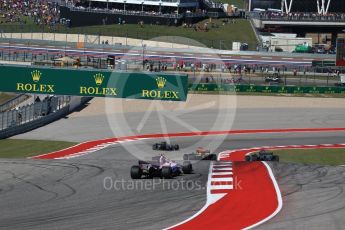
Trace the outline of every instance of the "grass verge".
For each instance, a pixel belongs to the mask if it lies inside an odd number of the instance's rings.
[[[219,0],[219,2],[224,3],[228,3],[230,5],[234,5],[239,8],[242,8],[242,10],[245,6],[244,0]]]
[[[279,155],[280,161],[285,162],[290,162],[307,164],[328,165],[336,166],[339,165],[345,165],[345,148],[334,149],[330,148],[328,149],[298,149],[278,150],[274,151],[274,155]]]
[[[54,141],[27,140],[6,139],[4,140],[0,140],[0,158],[22,158],[29,157],[50,152],[55,151],[76,145],[77,143],[70,142]]]
[[[146,23],[143,27],[137,24],[128,24],[120,25],[116,24],[110,25],[103,25],[67,28],[60,25],[51,30],[48,27],[35,25],[31,18],[27,18],[28,23],[24,26],[18,25],[11,23],[3,23],[1,27],[3,32],[46,32],[65,33],[82,34],[99,35],[119,37],[124,37],[148,40],[163,36],[174,36],[192,39],[209,47],[225,49],[232,49],[232,42],[245,42],[249,44],[249,49],[256,50],[257,40],[248,20],[242,19],[236,19],[234,23],[223,23],[222,19],[203,20],[197,24],[202,25],[209,21],[209,31],[207,32],[196,31],[192,28],[186,28],[182,26],[150,25]],[[169,42],[193,45],[193,42],[181,39],[165,37],[163,40]]]

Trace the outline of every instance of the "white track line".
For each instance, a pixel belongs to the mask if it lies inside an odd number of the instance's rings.
[[[226,178],[212,178],[212,182],[232,182],[233,180],[233,178],[232,177],[228,177]]]
[[[212,191],[217,190],[231,190],[233,189],[233,185],[210,185],[210,187]]]

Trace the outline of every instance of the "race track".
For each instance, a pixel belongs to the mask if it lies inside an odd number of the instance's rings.
[[[158,140],[143,140],[117,145],[77,158],[66,160],[54,160],[0,159],[0,229],[160,229],[174,225],[190,217],[203,207],[206,201],[206,191],[205,187],[209,170],[208,162],[201,162],[194,166],[196,173],[175,179],[180,185],[185,180],[202,185],[200,189],[167,189],[162,183],[150,189],[115,189],[104,186],[106,177],[113,182],[124,179],[127,186],[130,182],[129,175],[130,166],[136,163],[136,158],[147,159],[153,156],[151,145]],[[156,107],[157,111],[146,114],[152,104],[145,101],[128,101],[110,100],[115,105],[109,113],[103,99],[95,99],[83,110],[51,124],[14,138],[75,141],[77,142],[130,135],[138,135],[148,133],[165,133],[216,130],[292,128],[344,127],[343,99],[268,97],[237,97],[234,101],[229,97],[199,95],[193,97],[179,109],[173,111],[181,105],[177,103],[159,103],[165,108]],[[345,204],[343,191],[345,182],[345,167],[322,167],[280,163],[271,164],[283,196],[283,208],[277,216],[258,227],[264,229],[339,229],[344,226]],[[181,160],[183,153],[189,153],[199,146],[209,148],[217,152],[233,149],[265,146],[345,143],[345,132],[308,132],[304,133],[247,134],[223,136],[171,138],[172,141],[180,144],[182,151],[167,154],[170,159]],[[111,124],[111,119],[119,122]]]
[[[282,192],[284,206],[280,213],[274,218],[258,228],[259,229],[313,229],[317,230],[330,229],[343,229],[345,222],[344,218],[345,212],[345,167],[335,167],[312,165],[299,165],[287,163],[280,163],[278,164],[271,164],[272,167]]]
[[[124,180],[129,182],[129,167],[136,162],[135,157],[130,154],[133,150],[131,146],[141,149],[143,158],[148,159],[152,153],[151,146],[156,140],[146,140],[127,143],[122,146],[118,145],[78,158],[67,160],[1,160],[0,177],[1,184],[0,191],[0,228],[5,229],[144,229],[157,229],[170,226],[188,218],[201,209],[206,200],[206,193],[204,189],[187,191],[182,189],[164,189],[162,183],[149,191],[144,189],[124,190],[107,189],[103,186],[104,179],[109,177],[113,180]],[[279,228],[294,229],[325,229],[339,229],[344,223],[343,217],[345,213],[343,195],[345,168],[309,166],[278,163],[272,165],[283,195],[284,205],[279,215],[263,225],[262,229],[275,229]],[[345,132],[336,133],[318,133],[242,135],[228,136],[215,150],[219,152],[224,150],[267,145],[343,143]],[[181,159],[183,153],[191,151],[192,144],[202,140],[205,144],[218,141],[222,136],[211,137],[172,138],[172,141],[180,144],[182,151],[167,154],[170,158]],[[194,166],[195,174],[177,178],[175,181],[187,180],[205,185],[209,169],[208,162],[201,162]]]
[[[327,98],[303,98],[295,97],[239,96],[235,97],[215,95],[190,95],[186,103],[172,102],[155,102],[143,100],[138,101],[128,100],[95,98],[80,112],[76,112],[63,119],[27,133],[13,137],[17,139],[37,139],[71,141],[80,142],[121,136],[136,135],[151,133],[165,133],[199,131],[246,129],[302,128],[345,127],[344,102],[342,98],[335,99]]]

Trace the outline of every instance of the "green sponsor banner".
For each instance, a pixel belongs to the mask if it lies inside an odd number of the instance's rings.
[[[74,69],[52,68],[47,68],[12,66],[0,66],[0,91],[7,92],[15,92],[41,94],[71,95],[80,96],[103,97],[142,99],[182,101],[186,101],[188,90],[188,75],[180,75],[156,73],[132,72],[119,72],[104,70],[86,70]]]
[[[315,67],[332,67],[333,65],[333,68],[336,64],[336,61],[335,60],[333,61],[334,60],[326,61],[319,61],[313,60],[312,62],[312,66]]]
[[[345,93],[345,88],[341,87],[308,87],[302,86],[304,87],[294,86],[267,86],[245,85],[240,85],[218,84],[220,85],[214,84],[189,84],[189,91],[206,92],[234,92],[261,93],[269,93],[292,94],[336,94]]]

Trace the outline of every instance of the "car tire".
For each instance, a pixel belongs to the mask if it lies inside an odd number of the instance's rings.
[[[279,156],[273,156],[273,161],[275,161],[279,162]]]
[[[191,174],[193,169],[192,166],[191,162],[189,161],[184,161],[183,164],[182,170],[184,174]]]
[[[248,156],[245,156],[245,161],[250,162],[252,160],[250,155],[246,155]]]
[[[174,144],[174,149],[177,151],[180,149],[178,144],[176,144],[175,146]]]
[[[147,176],[152,179],[153,177],[154,179],[155,174],[155,170],[152,166],[148,171],[149,175]]]
[[[189,160],[189,155],[188,154],[184,154],[183,156],[183,160]]]
[[[142,171],[140,167],[138,166],[132,166],[131,168],[131,172],[130,172],[132,180],[133,179],[141,179],[142,175]]]
[[[152,148],[153,150],[157,150],[157,146],[155,145],[153,145]]]
[[[162,177],[165,179],[171,179],[172,177],[172,171],[171,167],[167,166],[163,167],[162,168]]]
[[[217,155],[215,154],[210,154],[209,157],[210,160],[213,161],[217,161]]]

